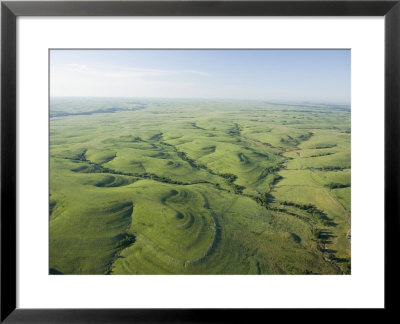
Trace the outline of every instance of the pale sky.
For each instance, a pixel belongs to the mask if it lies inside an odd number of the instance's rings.
[[[350,50],[50,50],[50,96],[57,96],[169,98],[223,99],[245,99],[289,102],[296,101],[341,104],[350,104],[350,65],[351,57]]]

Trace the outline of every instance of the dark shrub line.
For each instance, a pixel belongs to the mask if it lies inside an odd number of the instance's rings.
[[[229,135],[234,136],[239,136],[241,135],[240,131],[241,131],[239,126],[236,122],[235,125],[232,129],[231,128],[228,132]]]
[[[328,183],[330,184],[326,185],[329,189],[345,188],[347,188],[351,186],[347,184],[333,183]]]
[[[326,166],[324,167],[315,168],[315,167],[306,168],[312,170],[329,171],[340,171],[345,170],[350,168],[348,167],[332,166]]]
[[[321,149],[328,148],[332,148],[338,145],[336,144],[317,144],[315,147],[315,149]]]
[[[293,202],[283,201],[282,200],[281,204],[287,206],[292,206],[305,211],[310,214],[321,223],[326,226],[335,226],[336,224],[328,217],[326,213],[321,210],[318,209],[315,205],[309,204],[298,204]]]
[[[328,152],[319,154],[315,155],[312,155],[307,158],[319,157],[324,156],[328,156],[333,154],[335,154],[331,152]]]
[[[257,179],[260,180],[266,177],[270,174],[277,172],[279,172],[281,168],[281,166],[272,166],[264,169],[264,170]]]
[[[300,140],[302,141],[306,141],[310,139],[314,134],[315,133],[309,132],[308,131],[307,135],[301,134],[299,137]]]
[[[207,130],[203,128],[198,126],[197,125],[195,122],[191,122],[193,123],[190,123],[192,127],[196,128],[197,129],[206,131]]]

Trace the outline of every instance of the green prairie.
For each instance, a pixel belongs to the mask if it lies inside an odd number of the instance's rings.
[[[346,107],[322,105],[292,105],[274,104],[258,101],[156,100],[124,98],[51,98],[50,117],[50,184],[49,211],[50,233],[50,274],[351,274],[350,194],[351,190],[350,109]]]

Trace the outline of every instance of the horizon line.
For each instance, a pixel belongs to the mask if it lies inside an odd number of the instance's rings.
[[[216,100],[227,101],[255,101],[267,103],[272,104],[304,104],[325,105],[329,105],[346,106],[351,107],[351,103],[337,102],[322,102],[318,101],[298,100],[290,100],[288,101],[276,99],[259,99],[237,98],[210,98],[190,97],[192,98],[184,97],[149,97],[127,96],[66,96],[68,95],[60,96],[62,95],[53,96],[49,95],[49,99],[56,98],[89,98],[102,99],[100,98],[109,99],[133,99],[156,100],[197,100],[212,101]]]

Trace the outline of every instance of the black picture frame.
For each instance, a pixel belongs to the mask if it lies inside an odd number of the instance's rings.
[[[275,312],[275,310],[259,309],[98,309],[16,309],[17,292],[16,288],[16,165],[17,161],[16,154],[16,43],[16,19],[20,16],[385,16],[385,191],[385,310],[395,310],[397,305],[395,295],[399,283],[397,269],[393,264],[398,255],[399,220],[400,202],[399,186],[400,176],[399,170],[400,144],[399,138],[400,116],[400,0],[363,1],[351,0],[347,1],[321,0],[308,1],[262,0],[260,1],[64,1],[2,1],[1,6],[1,296],[1,322],[10,323],[145,323],[172,322],[176,323],[221,322],[235,322],[243,315],[250,319],[265,316],[266,311]]]

